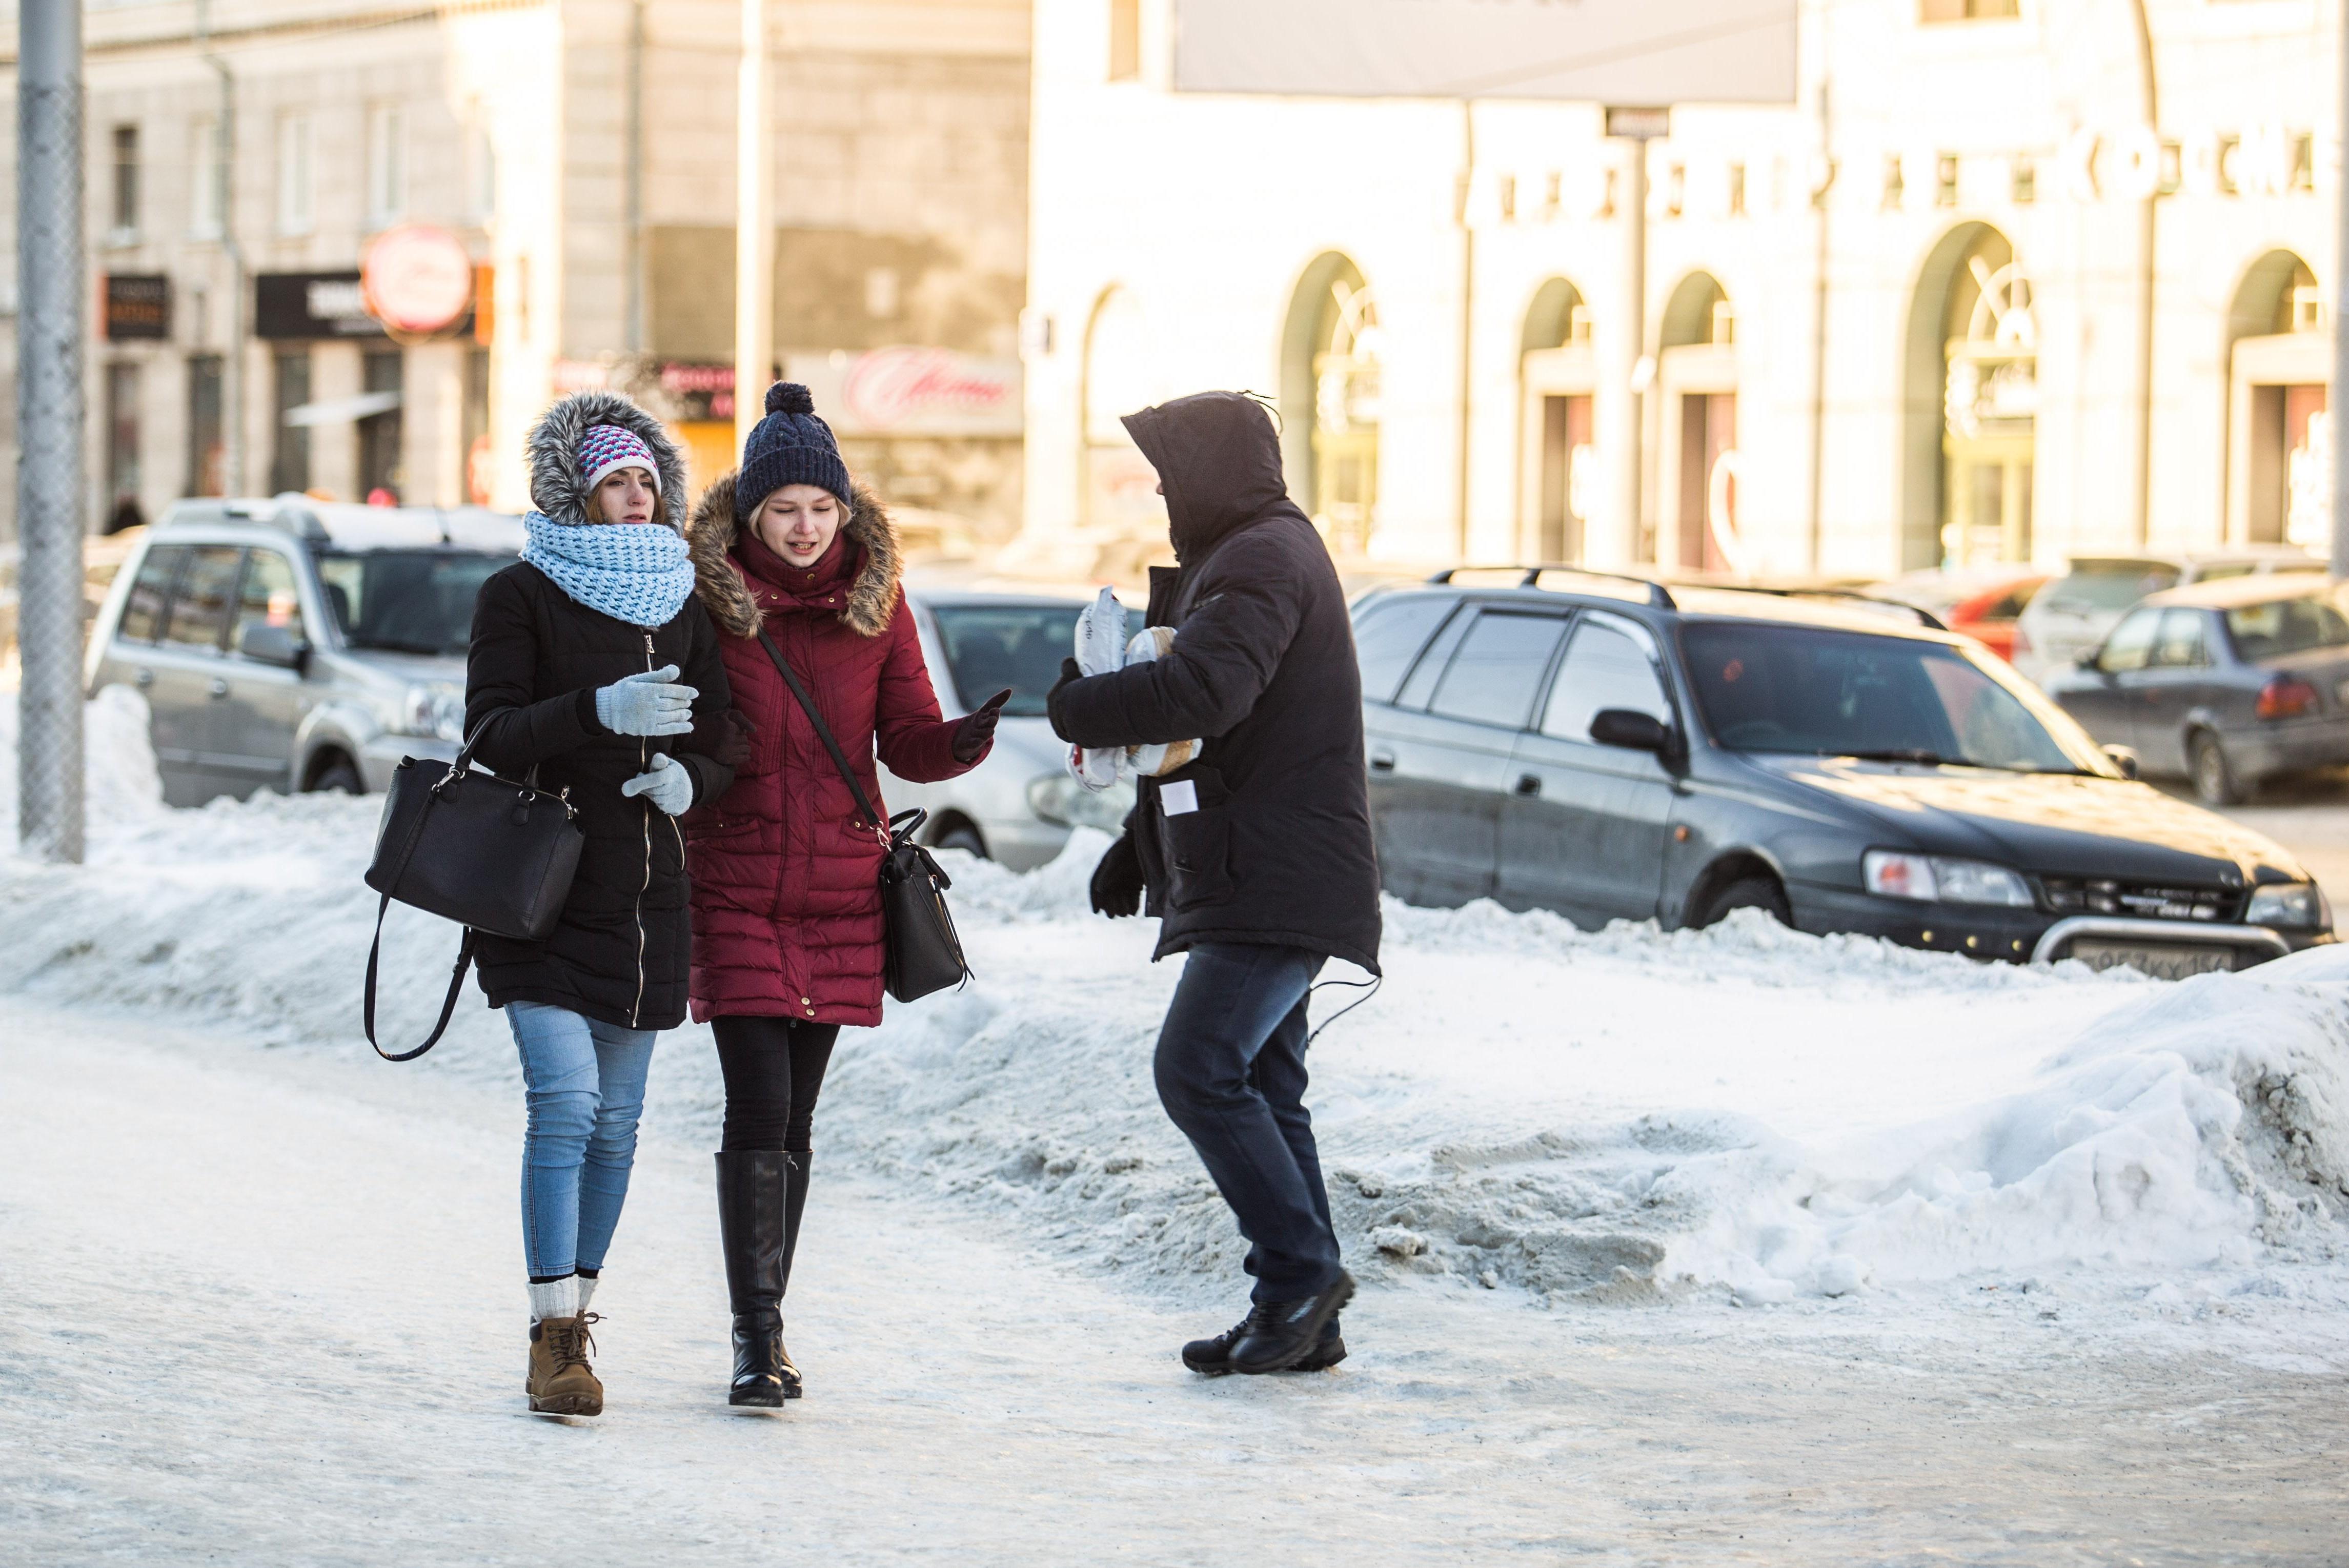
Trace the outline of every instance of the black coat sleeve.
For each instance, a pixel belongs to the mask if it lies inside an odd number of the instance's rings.
[[[710,754],[723,730],[723,717],[731,706],[730,684],[720,655],[717,631],[698,598],[689,599],[681,614],[688,623],[688,648],[680,680],[698,692],[692,707],[696,728],[690,735],[678,738],[679,748],[675,758],[694,776],[696,806],[712,800],[732,786],[734,770]]]
[[[1217,552],[1195,605],[1180,624],[1172,650],[1165,657],[1108,674],[1078,679],[1061,688],[1051,710],[1054,727],[1063,739],[1088,748],[1146,745],[1220,738],[1246,717],[1273,677],[1299,627],[1305,585],[1278,541],[1242,536]]]
[[[476,601],[467,665],[466,735],[475,739],[475,753],[481,762],[502,776],[519,779],[534,766],[606,732],[595,717],[591,688],[542,694],[535,689],[539,655],[537,631],[525,593],[510,574],[502,573],[485,581]]]

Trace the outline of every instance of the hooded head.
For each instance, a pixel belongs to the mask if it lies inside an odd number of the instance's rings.
[[[531,497],[534,509],[556,523],[579,527],[597,521],[589,505],[603,459],[618,452],[621,459],[602,469],[650,461],[660,500],[656,519],[682,535],[686,514],[686,473],[683,457],[658,421],[626,397],[607,391],[586,391],[557,399],[532,431],[527,444],[531,466]]]
[[[1278,435],[1264,404],[1241,392],[1216,391],[1191,395],[1126,416],[1121,421],[1160,477],[1169,519],[1171,540],[1178,561],[1191,562],[1239,526],[1289,504],[1282,472]]]
[[[844,511],[853,507],[852,481],[829,426],[813,412],[812,397],[806,386],[779,381],[769,387],[764,405],[767,411],[748,438],[735,485],[738,516],[746,521],[771,492],[790,483],[815,485],[833,494]]]

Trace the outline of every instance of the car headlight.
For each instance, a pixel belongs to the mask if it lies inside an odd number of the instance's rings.
[[[462,686],[447,682],[421,682],[409,685],[392,711],[385,716],[387,728],[403,735],[461,743],[464,736],[464,693]]]
[[[1909,900],[1971,904],[2031,907],[2034,902],[2027,882],[2013,870],[1988,862],[1871,850],[1863,856],[1864,882],[1869,893]]]
[[[2319,888],[2312,882],[2261,886],[2253,890],[2244,916],[2247,924],[2316,929],[2331,925],[2329,910]]]
[[[1136,799],[1135,787],[1129,781],[1121,780],[1100,791],[1090,790],[1066,772],[1040,776],[1030,782],[1027,792],[1030,807],[1040,819],[1058,825],[1091,827],[1112,833],[1120,832]]]

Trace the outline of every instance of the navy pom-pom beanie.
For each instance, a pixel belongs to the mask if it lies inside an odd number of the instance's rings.
[[[746,521],[775,490],[792,483],[815,484],[837,497],[844,512],[851,509],[851,480],[830,428],[813,410],[812,395],[804,385],[778,381],[768,389],[764,404],[767,413],[753,428],[746,443],[734,492],[738,521]]]

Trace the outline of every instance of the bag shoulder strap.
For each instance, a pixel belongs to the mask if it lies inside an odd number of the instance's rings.
[[[397,1063],[413,1060],[431,1049],[440,1039],[450,1023],[465,978],[473,958],[474,932],[467,927],[440,1014],[429,1037],[412,1050],[396,1054],[386,1052],[376,1038],[376,1008],[381,929],[390,899],[386,893],[379,905],[377,926],[367,965],[363,1007],[366,1036],[371,1047],[385,1060]]]
[[[812,696],[796,676],[766,630],[762,626],[757,634],[761,644],[807,716],[857,804],[866,824],[874,826],[886,841],[889,830],[859,783],[845,756],[819,711]]]

